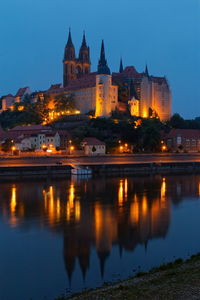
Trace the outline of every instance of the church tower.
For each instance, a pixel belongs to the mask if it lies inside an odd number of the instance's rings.
[[[95,113],[96,117],[109,117],[114,110],[116,109],[118,101],[118,87],[113,85],[112,82],[112,76],[106,60],[105,55],[104,41],[102,41],[100,57],[98,65],[98,71],[96,77],[96,109]]]
[[[79,53],[79,57],[77,61],[76,70],[77,76],[78,78],[82,75],[90,73],[90,68],[91,64],[90,59],[90,50],[88,46],[87,45],[86,40],[85,33],[84,31],[82,43]]]
[[[122,73],[124,69],[123,66],[122,58],[121,57],[120,62],[119,73]]]
[[[67,44],[65,48],[63,63],[63,86],[66,87],[69,83],[72,80],[76,79],[76,64],[75,49],[72,40],[71,36],[71,32],[69,29],[69,32]]]

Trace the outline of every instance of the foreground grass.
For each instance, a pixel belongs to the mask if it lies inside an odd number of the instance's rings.
[[[179,259],[174,262],[166,264],[154,269],[147,273],[138,273],[135,277],[110,285],[104,285],[103,287],[93,290],[80,293],[67,298],[60,297],[54,300],[67,300],[65,299],[78,300],[80,299],[85,300],[133,300],[137,299],[142,300],[180,300],[178,299],[185,300],[200,299],[200,253],[193,256],[189,259],[185,261]]]

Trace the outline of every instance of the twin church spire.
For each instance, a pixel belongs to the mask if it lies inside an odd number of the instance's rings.
[[[90,73],[91,62],[90,61],[90,49],[87,45],[86,39],[85,32],[83,34],[82,43],[79,51],[79,55],[77,59],[74,45],[72,41],[71,31],[69,28],[68,40],[65,49],[64,53],[63,68],[64,68],[63,73],[63,86],[66,87],[70,84],[70,82],[81,77],[86,74]],[[98,65],[98,74],[105,74],[110,75],[110,70],[108,66],[107,61],[105,57],[105,52],[104,41],[102,41],[100,57]]]
[[[68,39],[65,49],[64,53],[63,68],[63,85],[64,87],[68,86],[71,81],[79,78],[86,74],[90,73],[90,69],[91,65],[90,60],[90,50],[86,42],[85,31],[83,34],[82,44],[81,45],[78,58],[76,58],[75,49],[74,45],[72,41],[71,30],[69,30]]]
[[[64,70],[63,83],[64,87],[68,86],[71,81],[79,78],[86,74],[90,73],[91,64],[90,59],[90,49],[87,44],[86,40],[85,31],[83,34],[82,43],[79,51],[79,55],[76,59],[75,49],[74,45],[72,41],[71,31],[69,28],[68,40],[65,49],[63,64],[64,66]],[[104,40],[102,40],[101,48],[100,57],[98,64],[98,69],[97,73],[100,74],[110,75],[111,73],[109,67],[107,63],[105,52]],[[122,59],[121,57],[120,62],[119,73],[122,73],[124,71]],[[144,73],[148,78],[149,76],[148,68],[146,65],[146,68]]]
[[[64,59],[65,60],[76,60],[75,49],[74,45],[72,41],[71,31],[69,28],[68,40],[65,48]],[[88,47],[86,42],[85,31],[83,34],[82,44],[80,48],[79,54],[79,58],[78,59],[82,61],[88,61],[86,62],[90,63],[89,47]]]

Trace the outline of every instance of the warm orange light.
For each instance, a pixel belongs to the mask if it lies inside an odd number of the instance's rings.
[[[168,148],[165,146],[166,145],[162,146],[162,150],[164,151]]]
[[[166,199],[166,179],[164,178],[162,179],[161,190],[161,201],[163,201],[163,203]]]
[[[12,192],[10,206],[11,214],[14,214],[16,209],[17,202],[16,201],[16,188],[14,185],[12,188]]]
[[[71,146],[70,149],[72,152],[74,150],[74,146]]]
[[[12,146],[12,151],[15,151],[16,149],[16,147],[14,146]]]
[[[120,183],[118,191],[118,202],[119,206],[122,206],[123,204],[124,196],[123,198],[124,194],[123,180],[120,180]]]

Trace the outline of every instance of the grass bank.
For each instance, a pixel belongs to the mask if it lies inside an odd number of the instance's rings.
[[[59,297],[54,300],[89,300],[133,300],[137,299],[142,300],[187,300],[200,299],[200,253],[192,256],[190,259],[184,261],[179,259],[171,263],[165,264],[157,268],[152,269],[149,273],[139,273],[134,277],[128,279],[114,284],[108,284],[94,290],[86,291],[67,298],[63,297]]]

